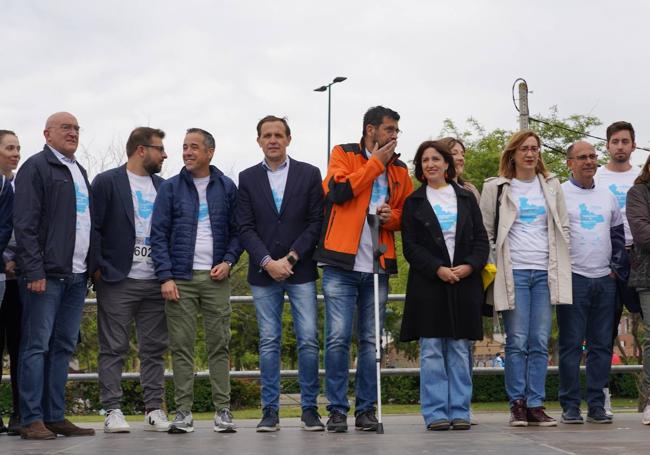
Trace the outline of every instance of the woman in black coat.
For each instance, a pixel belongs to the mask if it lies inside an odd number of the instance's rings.
[[[401,334],[401,341],[419,340],[421,372],[420,387],[422,413],[428,430],[470,429],[469,409],[472,391],[471,375],[469,367],[470,340],[480,340],[483,336],[481,314],[483,291],[481,272],[488,258],[489,245],[480,210],[474,196],[453,181],[455,174],[453,157],[440,141],[426,141],[418,148],[414,160],[416,177],[424,184],[405,201],[402,219],[402,235],[404,256],[410,264]]]

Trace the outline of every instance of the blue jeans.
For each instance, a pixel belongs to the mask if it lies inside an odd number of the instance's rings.
[[[523,399],[528,407],[541,407],[545,398],[545,384],[548,362],[548,339],[550,334],[552,315],[548,285],[548,276],[547,271],[537,270],[513,270],[515,289],[515,309],[502,312],[506,334],[505,383],[506,390],[511,405],[516,400]]]
[[[40,295],[27,290],[25,278],[21,280],[20,292],[23,304],[22,321],[22,334],[19,361],[19,385],[21,424],[27,425],[37,420],[48,422],[63,421],[65,409],[65,387],[68,375],[68,365],[77,345],[82,314],[87,288],[87,274],[75,274],[65,279],[46,279],[46,291]]]
[[[373,273],[349,271],[327,265],[324,269],[322,280],[326,306],[326,321],[327,325],[326,344],[326,393],[329,404],[327,408],[330,413],[335,410],[347,415],[350,408],[347,396],[350,359],[350,347],[355,309],[357,313],[358,350],[355,383],[355,415],[373,409],[377,396],[375,349],[374,298]],[[379,300],[380,330],[383,325],[385,307],[388,296],[388,274],[379,274]]]
[[[470,350],[470,342],[465,339],[458,340],[451,338],[420,338],[420,398],[422,414],[426,425],[438,420],[447,420],[462,419],[466,421],[470,420],[469,412],[472,393],[472,380],[469,366]]]
[[[251,286],[255,306],[260,337],[259,350],[261,377],[261,393],[262,407],[279,409],[280,382],[282,319],[285,291],[289,297],[298,352],[298,367],[302,409],[317,407],[317,398],[319,390],[319,379],[318,374],[319,358],[318,330],[317,325],[318,311],[316,293],[316,283],[313,281],[300,284],[291,284],[284,282],[277,282],[267,286]]]
[[[587,351],[586,364],[586,379],[587,393],[586,398],[589,408],[603,407],[604,403],[603,389],[608,383],[612,357],[611,334],[613,330],[616,303],[616,280],[610,277],[589,278],[573,273],[572,278],[573,305],[558,305],[556,310],[559,329],[559,367],[560,375],[559,398],[563,410],[580,407],[580,362],[582,355],[582,341],[586,340]]]

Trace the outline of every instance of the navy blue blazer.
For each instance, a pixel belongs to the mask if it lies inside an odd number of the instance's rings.
[[[239,173],[239,185],[237,213],[241,244],[249,254],[248,280],[251,285],[266,286],[275,282],[260,266],[262,259],[268,255],[275,260],[282,258],[293,249],[300,257],[293,269],[294,273],[286,282],[298,284],[316,280],[318,276],[316,264],[312,257],[319,238],[323,217],[323,192],[321,175],[318,168],[306,163],[291,159],[282,203],[279,213],[274,202],[266,169],[260,164],[249,168]]]
[[[95,209],[93,213],[95,238],[97,242],[95,267],[101,271],[102,279],[107,282],[118,282],[126,278],[131,269],[135,239],[134,209],[130,184],[126,170],[126,164],[99,174],[93,179],[92,188]],[[151,175],[154,186],[157,191],[163,179],[156,175]]]

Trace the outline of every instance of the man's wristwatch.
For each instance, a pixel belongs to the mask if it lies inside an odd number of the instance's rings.
[[[293,266],[297,263],[297,259],[291,254],[288,254],[286,257],[288,262]]]
[[[233,266],[232,262],[228,261],[224,261],[229,267],[231,270]]]

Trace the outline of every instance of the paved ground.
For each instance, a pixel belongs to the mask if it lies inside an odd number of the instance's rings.
[[[105,455],[126,455],[144,453],[160,455],[220,454],[237,455],[249,454],[264,455],[281,454],[285,455],[348,454],[499,454],[514,455],[523,453],[527,455],[546,454],[650,454],[650,426],[642,426],[639,413],[617,413],[614,425],[561,425],[556,428],[511,428],[507,426],[507,415],[503,413],[476,414],[480,424],[467,431],[426,432],[420,416],[385,416],[385,434],[363,433],[354,431],[344,434],[310,433],[300,430],[298,419],[282,419],[282,430],[276,433],[257,434],[254,429],[257,421],[251,420],[239,421],[239,433],[227,435],[214,433],[209,421],[196,422],[196,430],[193,434],[173,435],[140,431],[136,423],[131,434],[103,434],[100,424],[92,424],[99,431],[95,437],[79,438],[63,438],[53,441],[25,441],[5,435],[0,436],[0,455],[54,454]]]

